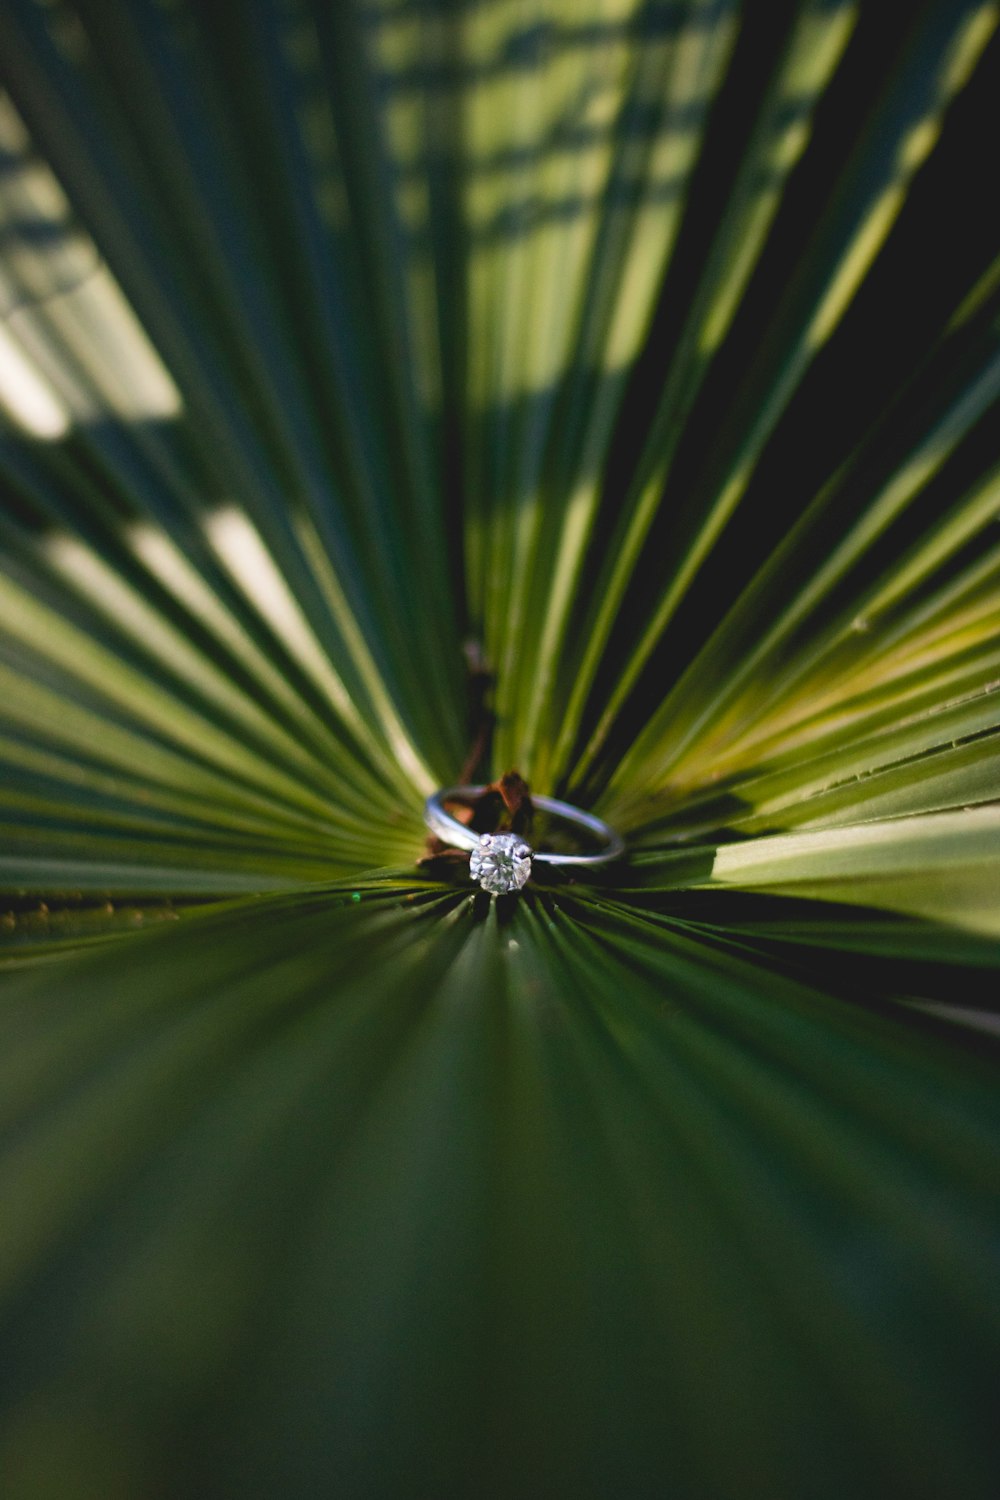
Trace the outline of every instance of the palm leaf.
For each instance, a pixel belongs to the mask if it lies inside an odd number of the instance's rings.
[[[0,832],[3,1385],[0,1469],[12,1497],[181,1494],[979,1496],[996,1494],[998,856],[1000,255],[988,195],[965,186],[995,118],[1000,15],[994,5],[921,2],[906,13],[838,0],[605,0],[601,3],[155,5],[11,0],[0,19],[7,92],[0,100]],[[593,807],[629,835],[629,858],[593,884],[552,877],[509,904],[469,896],[465,875],[422,866],[421,800],[433,787],[518,766],[535,787]]]

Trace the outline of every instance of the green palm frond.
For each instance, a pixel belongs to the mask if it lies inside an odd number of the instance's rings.
[[[0,1112],[1,1491],[17,1500],[169,1495],[560,1497],[994,1497],[1000,944],[1000,243],[980,163],[996,128],[1000,8],[952,0],[895,8],[838,0],[226,1],[8,0],[0,21],[0,516]],[[535,788],[594,809],[628,836],[628,858],[593,882],[554,877],[494,905],[424,855],[423,799],[433,788],[517,768]]]

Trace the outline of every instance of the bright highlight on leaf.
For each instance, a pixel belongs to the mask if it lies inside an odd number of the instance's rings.
[[[245,6],[122,0],[10,0],[0,17],[0,578],[0,1491],[16,1500],[200,1495],[743,1500],[996,1500],[1000,826],[1000,253],[987,165],[1000,83],[1000,6],[968,0],[881,7],[845,0],[264,1]],[[536,860],[524,889],[494,898],[470,884],[467,860],[426,854],[425,796],[512,770],[626,834],[628,860],[587,874]]]

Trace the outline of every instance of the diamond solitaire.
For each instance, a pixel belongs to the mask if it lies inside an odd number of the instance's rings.
[[[589,852],[565,853],[560,850],[534,850],[518,835],[507,833],[478,834],[449,812],[446,803],[461,803],[470,808],[487,791],[497,791],[497,786],[461,785],[441,789],[426,799],[424,813],[426,826],[435,838],[454,848],[470,852],[470,876],[486,891],[498,895],[519,891],[531,876],[533,863],[544,868],[550,866],[568,867],[584,876],[590,871],[613,863],[624,855],[626,847],[623,839],[615,830],[594,815],[552,797],[532,793],[531,802],[533,807],[600,841],[602,847]]]
[[[478,880],[483,890],[495,894],[505,894],[521,889],[530,876],[532,850],[518,835],[498,833],[482,835],[476,848],[470,852],[470,875],[473,880]]]

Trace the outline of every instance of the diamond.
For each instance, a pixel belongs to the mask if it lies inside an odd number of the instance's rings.
[[[483,890],[496,894],[505,894],[522,888],[531,874],[531,848],[519,837],[512,834],[484,834],[470,856],[470,875],[473,880],[478,880]]]

